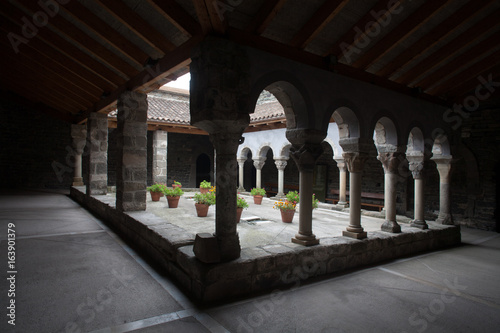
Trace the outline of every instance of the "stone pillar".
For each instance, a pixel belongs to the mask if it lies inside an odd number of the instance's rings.
[[[116,208],[120,211],[137,211],[146,209],[147,155],[147,114],[148,106],[146,93],[125,91],[119,96],[117,104],[117,129],[118,133],[117,140],[117,177]]]
[[[245,191],[244,184],[244,166],[246,159],[238,158],[240,159],[237,159],[239,170],[239,184],[238,191]]]
[[[424,215],[424,181],[423,177],[424,159],[424,155],[411,155],[407,157],[409,164],[409,169],[412,173],[414,180],[414,184],[415,188],[414,192],[414,219],[409,226],[416,227],[422,229],[428,229],[428,226],[425,220]]]
[[[402,153],[398,152],[379,152],[378,158],[381,162],[383,166],[385,175],[384,176],[385,181],[384,192],[384,208],[386,216],[385,220],[380,229],[387,232],[397,233],[401,233],[401,227],[396,220],[396,196],[397,174],[401,159]]]
[[[275,164],[278,170],[278,192],[276,196],[277,198],[281,198],[285,197],[284,188],[284,171],[287,165],[287,160],[285,159],[275,159]]]
[[[75,159],[74,164],[75,162],[74,173],[74,177],[72,186],[84,186],[82,175],[82,155],[86,144],[87,132],[86,124],[82,125],[72,124],[71,126],[72,146],[75,153],[74,157]]]
[[[364,165],[368,157],[368,154],[364,152],[354,151],[346,151],[342,154],[347,165],[350,176],[350,204],[349,202],[350,210],[350,220],[349,225],[343,233],[343,236],[359,239],[367,238],[367,234],[361,226],[361,202],[362,180],[362,173]]]
[[[452,156],[439,156],[439,155],[431,158],[436,164],[440,177],[440,208],[439,215],[436,222],[447,225],[453,225],[453,218],[451,213],[450,194],[450,177],[452,169]]]
[[[347,177],[347,170],[346,166],[345,161],[344,159],[335,159],[335,162],[336,160],[339,171],[339,200],[337,204],[338,206],[342,206],[345,208],[348,206],[346,197]]]
[[[159,130],[153,132],[153,165],[152,167],[153,183],[167,183],[167,156],[168,136],[168,132]]]
[[[262,180],[261,182],[262,174],[262,169],[265,164],[266,159],[265,157],[261,157],[253,160],[254,162],[254,166],[256,169],[256,187],[258,188],[262,188]]]
[[[299,230],[295,237],[290,240],[294,243],[306,246],[318,245],[320,240],[316,238],[312,231],[312,206],[313,184],[313,175],[314,167],[318,158],[319,158],[323,151],[321,143],[326,135],[321,132],[313,130],[287,130],[286,134],[287,138],[292,144],[290,151],[290,155],[296,163],[299,170],[299,200],[300,204],[299,217]]]
[[[86,195],[103,195],[107,194],[107,160],[108,138],[108,120],[107,114],[92,112],[89,116],[87,126],[88,149],[89,157],[87,160],[88,180],[88,184],[86,184]]]

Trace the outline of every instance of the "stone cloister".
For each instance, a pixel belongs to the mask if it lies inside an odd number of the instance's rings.
[[[448,136],[448,129],[439,116],[443,112],[442,107],[372,85],[319,70],[221,39],[209,37],[196,48],[192,55],[191,74],[191,124],[208,132],[215,151],[217,197],[215,231],[211,237],[196,237],[194,247],[213,252],[223,262],[239,258],[241,249],[236,226],[236,199],[238,187],[242,187],[243,163],[251,151],[257,172],[256,186],[262,187],[260,171],[266,162],[267,149],[275,152],[274,162],[278,170],[279,196],[284,194],[283,171],[292,158],[300,173],[300,206],[298,231],[292,242],[306,246],[318,245],[321,241],[313,234],[312,215],[312,187],[313,167],[323,151],[321,144],[325,141],[331,145],[339,170],[339,204],[346,205],[347,170],[349,175],[349,223],[341,236],[362,240],[368,236],[361,223],[361,175],[371,146],[375,145],[385,174],[384,187],[385,220],[381,225],[381,231],[398,234],[402,230],[396,219],[396,177],[406,163],[413,177],[415,189],[413,228],[428,229],[424,216],[424,183],[422,175],[425,161],[430,159],[436,163],[440,178],[440,200],[439,223],[452,224],[449,183],[452,158]],[[116,191],[116,209],[121,212],[146,210],[147,108],[146,94],[138,92],[124,92],[119,96],[117,109],[118,153]],[[85,125],[73,125],[74,148],[81,154],[86,139],[89,151],[86,196],[106,194],[107,188],[107,114],[91,113],[87,125],[87,139],[82,132]],[[261,132],[243,133],[249,124],[249,115],[253,110],[258,97],[264,89],[274,94],[284,109],[287,128],[275,131],[263,142]],[[166,163],[159,155],[167,148],[162,131],[156,131],[153,145],[155,152],[153,172],[155,181],[164,180]],[[81,184],[81,166],[75,169],[75,185]]]

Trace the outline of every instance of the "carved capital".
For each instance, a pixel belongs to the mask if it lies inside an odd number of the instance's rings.
[[[298,167],[299,171],[312,171],[317,160],[321,155],[323,153],[323,149],[320,144],[307,143],[298,147],[294,146],[290,149],[290,154],[296,163]]]
[[[347,170],[347,166],[344,159],[335,159],[335,160],[337,164],[337,166],[340,172],[346,172]]]
[[[261,170],[265,164],[266,158],[264,158],[260,157],[262,158],[257,158],[253,160],[254,162],[253,161],[254,166],[257,170]]]
[[[381,152],[377,157],[378,160],[382,163],[384,170],[385,174],[396,174],[400,165],[400,164],[403,159],[403,154],[398,152]]]
[[[368,158],[368,154],[367,153],[359,152],[344,152],[343,155],[344,160],[347,165],[349,172],[354,173],[358,173],[362,172],[365,163]]]
[[[412,173],[414,179],[421,179],[423,176],[424,162],[424,158],[421,154],[417,156],[407,156],[407,158],[409,162],[409,169]]]
[[[285,169],[287,165],[287,160],[283,159],[276,159],[275,162],[275,164],[278,170],[282,171],[285,170]]]
[[[247,159],[239,158],[237,160],[239,166],[241,167],[243,166]]]
[[[84,125],[78,125],[74,124],[70,126],[72,127],[71,128],[72,146],[75,150],[77,154],[82,154],[86,144],[87,134],[87,127],[84,123]]]
[[[212,133],[214,134],[209,134],[209,138],[213,145],[215,149],[217,154],[221,155],[228,154],[236,155],[237,150],[239,145],[243,142],[243,138],[241,133]]]

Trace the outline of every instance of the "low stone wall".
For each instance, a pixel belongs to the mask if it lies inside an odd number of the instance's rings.
[[[119,213],[114,207],[114,203],[105,203],[106,196],[85,196],[85,189],[72,187],[71,195],[75,200],[112,225],[139,248],[143,250],[169,272],[171,276],[179,282],[190,295],[199,300],[206,302],[299,284],[310,278],[330,274],[348,269],[403,257],[425,251],[435,250],[460,244],[461,240],[460,228],[456,226],[448,226],[429,223],[430,229],[404,228],[403,233],[393,234],[380,231],[370,232],[368,238],[359,240],[342,237],[321,238],[319,246],[305,247],[291,243],[287,243],[242,249],[241,258],[230,262],[219,264],[204,264],[196,259],[193,252],[194,234],[190,234],[180,227],[170,224],[152,214],[145,212]]]

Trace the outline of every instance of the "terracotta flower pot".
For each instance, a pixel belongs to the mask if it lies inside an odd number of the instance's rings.
[[[180,196],[174,196],[176,197],[168,196],[167,195],[167,199],[169,208],[177,208],[179,202]]]
[[[159,201],[160,199],[163,195],[163,193],[159,192],[154,192],[150,191],[150,193],[152,201]]]
[[[172,188],[178,188],[176,187],[181,188],[182,188],[182,185],[178,185],[174,184],[173,183]]]
[[[209,208],[210,206],[206,204],[203,204],[195,203],[196,210],[197,212],[197,216],[200,217],[206,217],[208,213]]]
[[[254,204],[256,204],[261,205],[263,198],[263,196],[261,195],[254,195]]]
[[[208,188],[200,188],[200,193],[205,194],[203,193],[208,193],[210,189]]]
[[[242,211],[243,213],[243,208],[237,208],[236,213],[237,211],[237,223],[239,223],[241,219]]]
[[[291,210],[281,210],[281,214],[282,222],[287,223],[291,223],[293,219],[295,213],[295,209]]]

